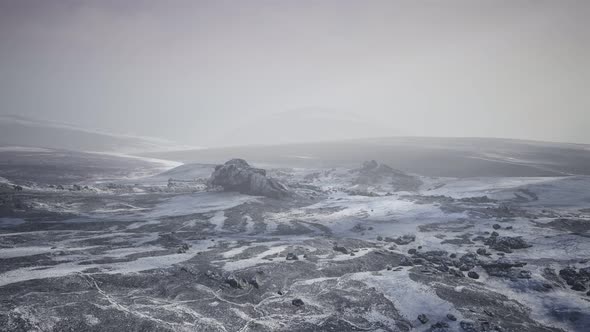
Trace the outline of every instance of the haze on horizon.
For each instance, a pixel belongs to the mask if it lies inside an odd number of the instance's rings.
[[[590,2],[582,0],[504,1],[481,0],[423,1],[140,1],[0,0],[0,115],[12,114],[67,123],[109,132],[162,138],[189,145],[204,146],[282,142],[278,137],[284,132],[286,141],[299,141],[394,135],[468,137],[496,137],[586,143],[590,142]]]

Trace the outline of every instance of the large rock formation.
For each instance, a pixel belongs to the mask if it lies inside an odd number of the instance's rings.
[[[252,167],[244,159],[233,159],[222,165],[217,165],[208,182],[209,186],[213,187],[217,186],[221,187],[226,191],[236,191],[245,194],[263,196],[274,198],[282,198],[290,195],[290,191],[281,183],[274,179],[266,177],[266,170]]]

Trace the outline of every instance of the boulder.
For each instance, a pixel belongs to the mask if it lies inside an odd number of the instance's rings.
[[[207,183],[208,187],[221,187],[225,191],[236,191],[244,194],[260,196],[264,196],[272,198],[281,198],[289,196],[290,192],[285,185],[274,179],[267,177],[264,169],[251,167],[244,159],[232,159],[224,164],[215,166],[215,169]]]
[[[492,236],[483,242],[492,249],[503,252],[507,253],[511,253],[513,249],[522,249],[532,247],[532,245],[528,244],[522,237],[496,236]]]

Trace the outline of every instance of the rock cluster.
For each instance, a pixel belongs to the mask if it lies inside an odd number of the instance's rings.
[[[575,268],[570,266],[563,269],[559,271],[559,274],[573,290],[578,291],[586,291],[588,283],[590,282],[590,267],[582,268],[577,271]]]
[[[244,194],[262,196],[273,198],[281,198],[289,196],[290,192],[285,185],[274,179],[267,177],[264,169],[251,167],[244,159],[232,159],[224,164],[216,166],[214,171],[206,184],[210,187],[221,187],[225,191],[236,191]]]
[[[522,237],[499,236],[495,233],[483,242],[487,245],[492,249],[503,252],[507,253],[511,253],[513,249],[522,249],[531,247],[530,243],[529,245]]]

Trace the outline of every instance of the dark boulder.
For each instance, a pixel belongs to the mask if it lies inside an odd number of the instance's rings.
[[[483,242],[492,249],[503,252],[507,253],[511,253],[513,249],[522,249],[531,247],[533,246],[529,244],[521,237],[497,236],[492,236],[487,239]]]
[[[415,241],[415,235],[409,234],[408,235],[404,235],[395,239],[392,241],[399,245],[406,245],[410,243]]]
[[[420,314],[417,318],[422,324],[426,324],[429,320],[425,314]]]
[[[224,164],[216,166],[215,169],[207,183],[209,187],[221,187],[225,191],[236,191],[244,194],[271,197],[272,198],[281,198],[289,196],[291,193],[286,186],[276,180],[266,176],[266,170],[252,167],[244,159],[232,159]]]
[[[302,300],[298,298],[297,299],[293,299],[292,301],[292,305],[297,306],[303,306],[304,304],[303,300]]]

